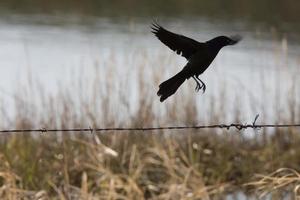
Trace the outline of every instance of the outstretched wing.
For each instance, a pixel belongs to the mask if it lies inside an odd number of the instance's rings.
[[[152,27],[152,33],[154,33],[157,38],[163,43],[178,54],[180,54],[187,59],[189,59],[191,55],[193,55],[197,50],[203,44],[197,41],[182,35],[177,34],[169,31],[165,29],[156,23],[153,23],[151,29]]]

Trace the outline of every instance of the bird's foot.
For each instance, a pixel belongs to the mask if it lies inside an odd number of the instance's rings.
[[[198,91],[202,89],[203,93],[205,93],[206,89],[206,85],[203,83],[201,86],[197,81],[197,84],[195,90],[196,92],[200,92]]]
[[[202,82],[203,85],[201,87],[203,91],[203,95],[204,94],[206,90],[206,86],[205,83]]]
[[[195,91],[197,92],[203,87],[197,82],[196,81],[197,86],[196,84]]]
[[[193,76],[194,81],[195,79],[196,85],[195,91],[198,92],[201,88],[203,91],[203,93],[205,93],[206,87],[205,83],[198,78],[197,76]]]

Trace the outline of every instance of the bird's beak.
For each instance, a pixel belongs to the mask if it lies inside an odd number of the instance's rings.
[[[229,45],[233,45],[239,42],[242,38],[240,35],[235,35],[230,37],[231,39],[231,43],[230,41]]]

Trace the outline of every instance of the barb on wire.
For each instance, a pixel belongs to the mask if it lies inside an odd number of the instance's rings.
[[[231,128],[235,128],[239,131],[247,129],[253,129],[255,130],[263,128],[281,128],[300,127],[300,124],[256,124],[257,118],[258,120],[259,115],[257,114],[254,119],[253,123],[251,124],[243,124],[239,123],[225,124],[204,125],[192,126],[176,126],[154,127],[147,127],[125,128],[116,127],[112,128],[94,128],[90,127],[86,128],[82,128],[56,129],[57,128],[49,129],[45,128],[35,129],[8,129],[0,130],[0,133],[13,133],[38,132],[42,133],[55,132],[88,132],[92,134],[96,132],[106,132],[113,131],[117,132],[124,131],[151,131],[168,130],[172,130],[195,129],[225,129],[229,130]]]
[[[40,131],[42,134],[47,132],[47,129],[45,128],[41,128]]]
[[[255,117],[254,121],[253,121],[252,125],[255,126],[255,124],[259,116],[259,115],[258,113]]]
[[[89,128],[90,134],[92,134],[93,136],[94,131],[94,127],[93,129],[90,125]]]

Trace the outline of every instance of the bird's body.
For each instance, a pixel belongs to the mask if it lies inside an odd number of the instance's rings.
[[[169,31],[165,29],[158,24],[154,23],[152,28],[152,32],[157,36],[159,40],[167,46],[178,54],[180,54],[188,60],[188,62],[182,70],[174,76],[159,85],[159,90],[157,94],[160,96],[160,101],[162,102],[170,96],[173,95],[184,81],[192,77],[196,82],[196,92],[203,88],[203,92],[205,92],[206,86],[198,77],[200,75],[207,69],[214,59],[222,47],[228,45],[232,45],[238,42],[241,38],[240,36],[236,36],[229,38],[225,36],[220,36],[206,42],[202,43],[182,35],[176,34]]]
[[[188,59],[188,62],[185,68],[191,73],[190,76],[196,75],[197,76],[198,76],[204,72],[212,62],[217,54],[218,53],[213,52],[208,48],[203,48],[203,47],[200,49],[195,53]],[[204,43],[203,46],[206,46]]]

